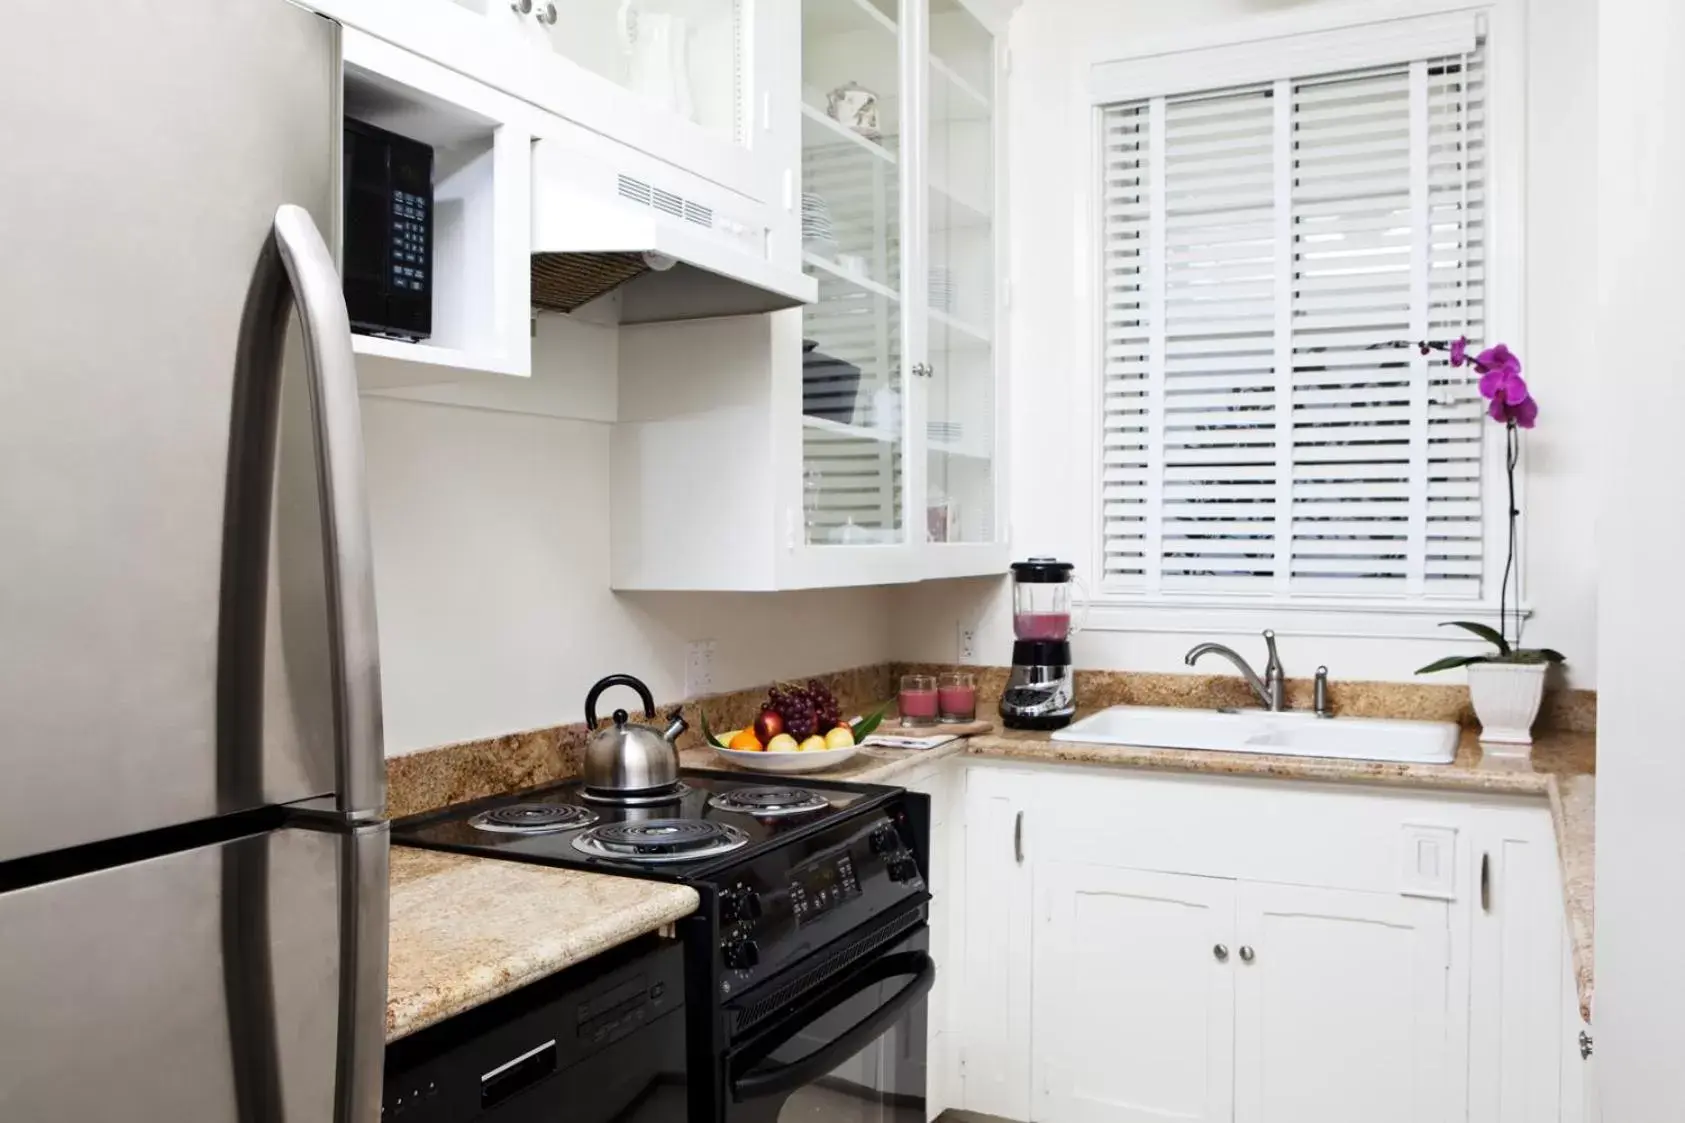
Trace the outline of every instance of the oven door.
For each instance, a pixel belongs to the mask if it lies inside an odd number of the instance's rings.
[[[797,1001],[789,1012],[732,1046],[728,1059],[727,1123],[926,1123],[927,996],[935,980],[935,965],[928,953],[928,928],[921,924],[903,937]]]

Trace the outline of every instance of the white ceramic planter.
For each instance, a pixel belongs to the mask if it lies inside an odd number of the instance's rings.
[[[1479,663],[1468,666],[1468,680],[1473,708],[1482,726],[1480,741],[1484,744],[1512,747],[1511,752],[1527,753],[1532,743],[1531,728],[1540,710],[1548,664]]]

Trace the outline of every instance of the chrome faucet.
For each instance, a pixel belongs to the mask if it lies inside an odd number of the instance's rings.
[[[1184,662],[1191,667],[1205,654],[1217,654],[1229,660],[1236,668],[1264,706],[1273,712],[1280,712],[1286,709],[1284,672],[1278,654],[1273,630],[1266,630],[1262,633],[1268,649],[1268,660],[1262,680],[1244,658],[1227,646],[1210,642],[1197,644],[1186,653]]]

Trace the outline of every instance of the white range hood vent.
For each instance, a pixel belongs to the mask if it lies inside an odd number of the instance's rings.
[[[619,173],[611,182],[556,141],[540,139],[533,146],[532,304],[543,311],[569,312],[609,292],[620,290],[620,322],[634,324],[765,313],[799,306],[817,299],[816,281],[798,271],[778,268],[765,260],[765,230],[725,217],[706,203],[658,188],[636,177]]]

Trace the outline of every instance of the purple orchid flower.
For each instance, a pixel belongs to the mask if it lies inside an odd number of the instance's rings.
[[[1502,395],[1493,397],[1488,412],[1489,416],[1496,421],[1507,424],[1511,423],[1523,429],[1530,429],[1535,426],[1538,414],[1537,402],[1523,390],[1523,396],[1517,401],[1509,402]]]
[[[1435,351],[1447,353],[1450,367],[1470,366],[1479,376],[1479,393],[1488,400],[1487,416],[1505,427],[1505,461],[1508,503],[1509,552],[1499,584],[1499,633],[1507,637],[1509,613],[1507,606],[1511,574],[1514,566],[1519,510],[1516,499],[1515,472],[1519,461],[1520,441],[1518,430],[1534,428],[1540,410],[1522,375],[1522,362],[1505,344],[1499,343],[1474,355],[1469,354],[1467,337],[1452,340],[1388,341],[1371,345],[1376,348],[1402,348],[1415,346],[1424,357]],[[1462,664],[1454,660],[1442,661],[1422,669],[1429,671]],[[1526,653],[1543,655],[1548,661],[1560,661],[1547,649]],[[1516,645],[1520,643],[1520,619],[1516,623]],[[1500,645],[1507,655],[1510,648]]]
[[[1479,390],[1482,396],[1494,401],[1501,400],[1512,406],[1518,405],[1530,396],[1526,381],[1520,377],[1518,370],[1506,367],[1487,371],[1482,377],[1479,384]]]

